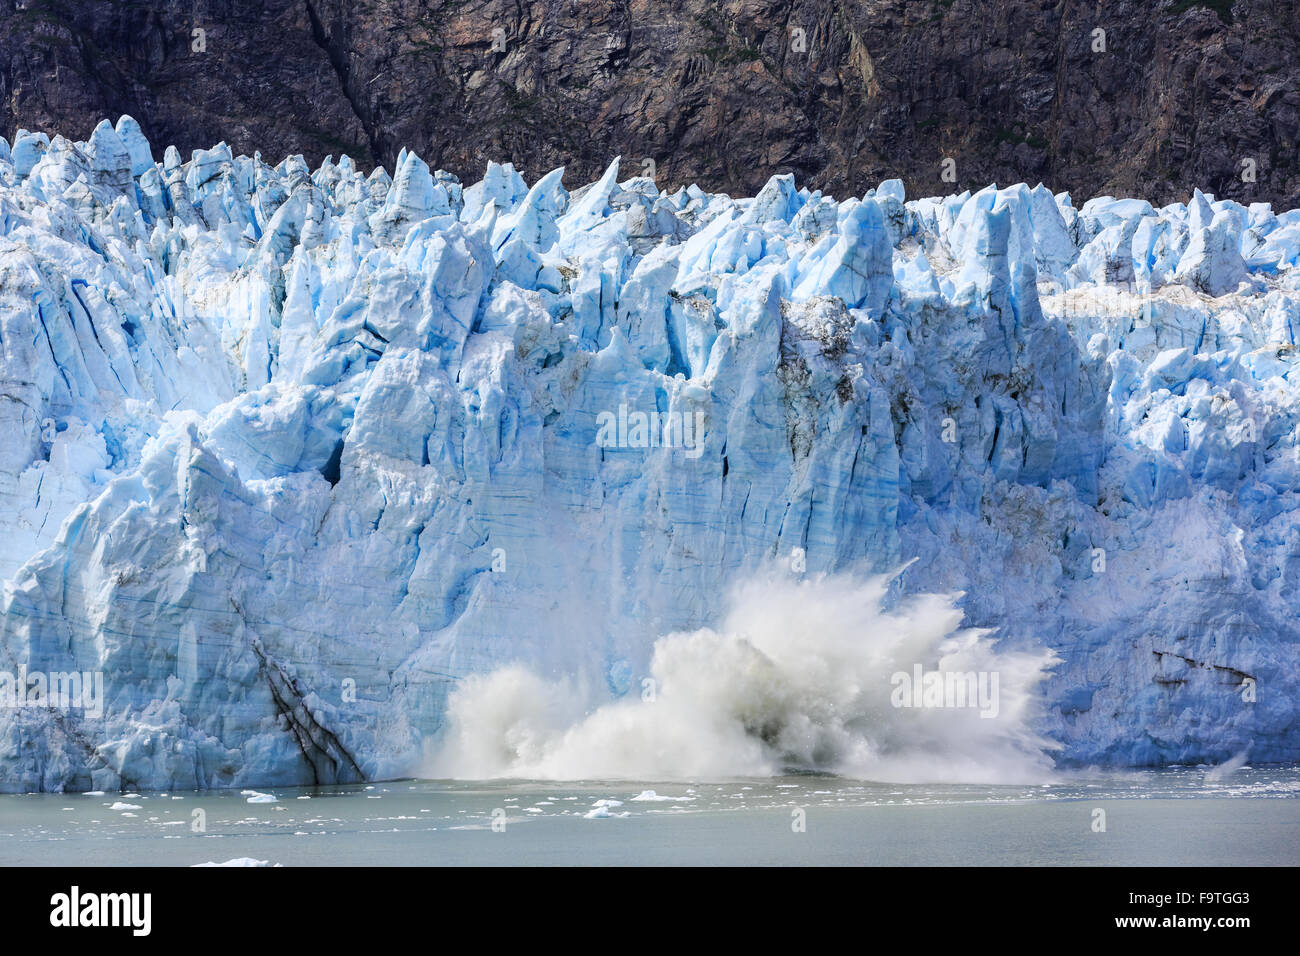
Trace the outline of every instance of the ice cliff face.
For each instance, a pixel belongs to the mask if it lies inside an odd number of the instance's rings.
[[[647,178],[619,181],[616,161],[598,182],[568,193],[557,169],[530,186],[508,165],[467,187],[405,152],[393,178],[329,161],[313,172],[296,156],[272,167],[219,146],[155,164],[137,124],[127,116],[81,143],[24,133],[0,147],[0,578],[0,671],[103,673],[102,716],[56,707],[0,706],[0,790],[174,788],[328,782],[406,773],[443,722],[447,695],[460,678],[515,661],[546,675],[580,675],[608,698],[638,692],[656,636],[713,622],[729,587],[775,561],[793,575],[897,569],[903,592],[962,590],[967,624],[996,627],[1004,646],[1055,650],[1042,733],[1060,742],[1062,762],[1119,765],[1223,759],[1248,749],[1252,761],[1300,759],[1296,586],[1300,581],[1300,392],[1292,382],[1300,307],[1300,215],[1195,196],[1186,207],[1097,198],[1076,211],[1067,195],[1021,186],[906,202],[897,181],[839,203],[776,176],[752,199],[660,190]]]

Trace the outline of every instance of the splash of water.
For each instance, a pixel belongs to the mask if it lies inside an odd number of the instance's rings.
[[[1246,748],[1223,763],[1210,768],[1205,775],[1206,781],[1215,783],[1225,781],[1247,764],[1250,747]]]
[[[891,577],[826,576],[798,582],[769,573],[734,590],[722,627],[669,634],[656,641],[652,657],[653,699],[621,699],[589,709],[573,681],[547,681],[516,665],[465,680],[450,699],[447,731],[424,772],[443,778],[620,779],[659,780],[773,775],[796,770],[825,771],[856,778],[895,782],[1041,782],[1051,777],[1050,743],[1032,730],[1040,705],[1036,687],[1057,660],[1049,650],[1000,651],[989,631],[960,628],[959,594],[911,596],[884,609]],[[938,691],[925,697],[905,686],[919,665],[925,673],[992,676],[996,707],[955,706]]]

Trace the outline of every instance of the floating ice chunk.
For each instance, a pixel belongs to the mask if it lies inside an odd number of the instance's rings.
[[[268,861],[264,860],[259,860],[249,857],[240,857],[221,862],[214,862],[210,861],[191,865],[194,867],[261,867],[280,866],[280,864],[272,864]]]
[[[630,815],[628,811],[617,812],[612,809],[623,804],[619,801],[608,801],[602,800],[595,803],[592,809],[583,815],[585,819],[599,819],[624,818]]]
[[[677,802],[690,801],[692,798],[688,796],[681,796],[677,797],[657,794],[655,790],[645,790],[630,799],[634,802]]]

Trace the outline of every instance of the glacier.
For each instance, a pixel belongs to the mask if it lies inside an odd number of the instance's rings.
[[[752,198],[620,178],[616,159],[597,182],[568,191],[560,168],[528,184],[510,164],[494,164],[471,186],[403,150],[392,175],[329,157],[314,171],[297,155],[273,165],[218,146],[156,161],[138,123],[126,115],[80,142],[22,130],[0,145],[0,672],[103,674],[102,714],[16,703],[0,679],[0,791],[178,789],[334,783],[409,775],[444,732],[456,688],[508,667],[576,682],[593,705],[637,697],[659,637],[718,624],[727,592],[765,575],[824,582],[846,574],[887,575],[895,595],[950,594],[966,626],[992,632],[1006,653],[1054,655],[1033,727],[1059,767],[1299,760],[1300,390],[1292,380],[1300,305],[1300,213],[1194,195],[1162,209],[1137,199],[1093,198],[1076,210],[1069,195],[1022,184],[910,201],[896,179],[841,201],[776,175]]]

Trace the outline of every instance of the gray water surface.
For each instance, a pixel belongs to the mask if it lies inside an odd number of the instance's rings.
[[[0,795],[0,865],[190,865],[246,859],[281,865],[1211,865],[1300,865],[1300,768],[1245,768],[1223,779],[1213,779],[1204,768],[1070,776],[1051,786],[897,785],[812,776],[681,783],[490,781],[406,781],[326,788],[266,788],[274,803],[249,792]]]

